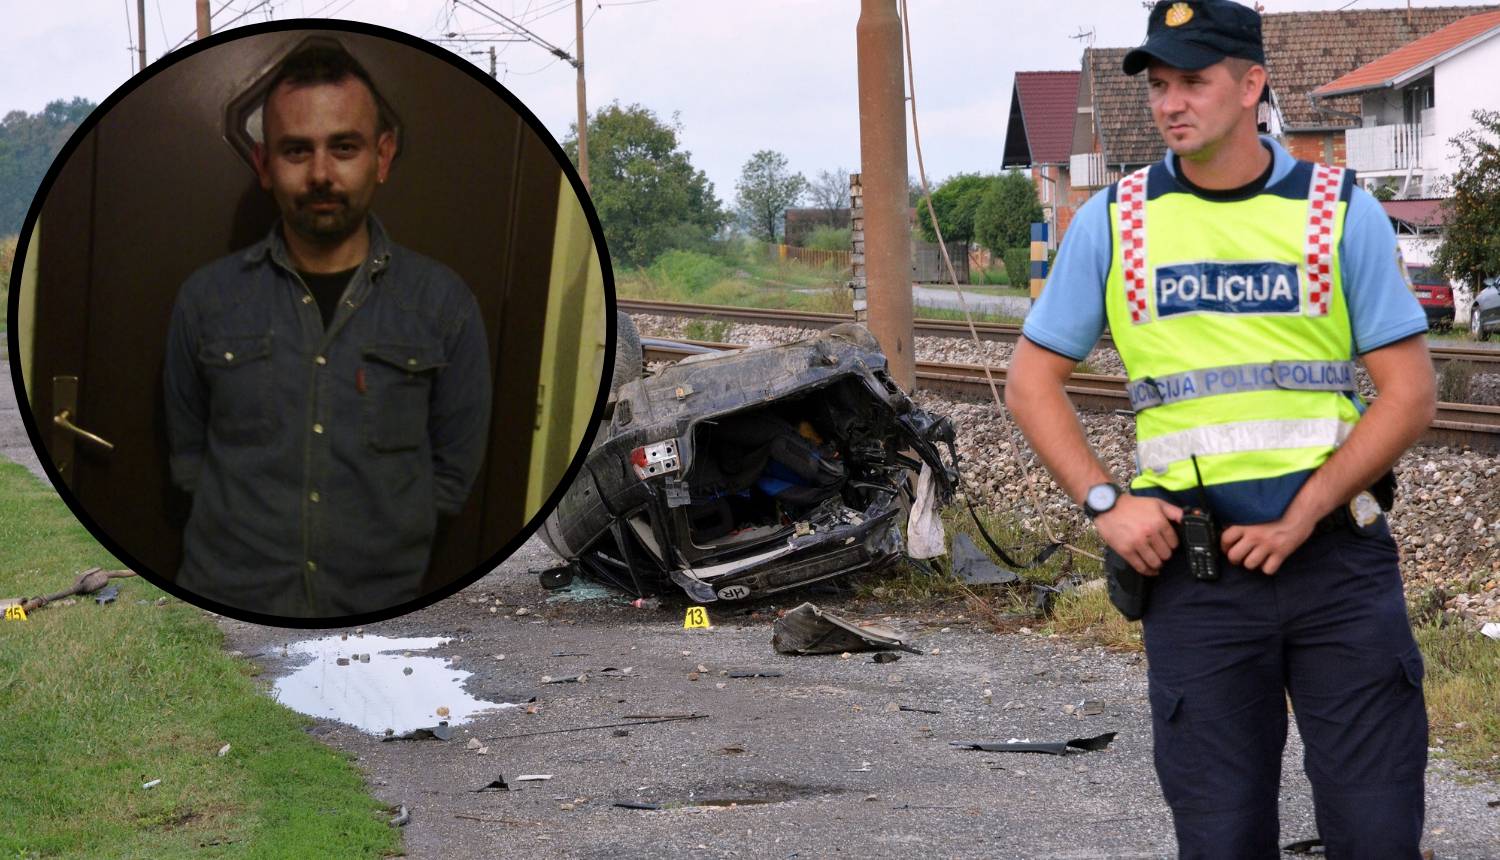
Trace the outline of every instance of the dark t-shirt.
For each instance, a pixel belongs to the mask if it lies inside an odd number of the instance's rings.
[[[338,303],[358,266],[340,272],[330,273],[312,273],[299,270],[299,274],[318,304],[325,329],[330,325],[337,308]]]

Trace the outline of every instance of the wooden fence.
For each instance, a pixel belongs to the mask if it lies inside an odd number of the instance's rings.
[[[851,252],[838,250],[821,250],[778,244],[771,247],[775,259],[782,261],[793,260],[815,267],[835,267],[842,270],[850,269],[852,265]]]

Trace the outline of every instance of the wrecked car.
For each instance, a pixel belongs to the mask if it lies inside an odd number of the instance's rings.
[[[886,360],[874,337],[864,327],[846,323],[799,342],[690,356],[650,376],[620,382],[610,398],[613,408],[579,474],[543,527],[542,537],[578,574],[634,595],[658,594],[678,587],[697,603],[751,599],[893,562],[905,549],[899,523],[912,502],[912,479],[925,463],[938,504],[951,499],[958,476],[953,422],[916,407],[888,376]],[[627,318],[619,342],[639,343]],[[939,445],[949,450],[945,465]]]

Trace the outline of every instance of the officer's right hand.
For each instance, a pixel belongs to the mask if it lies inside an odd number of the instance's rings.
[[[1174,524],[1181,522],[1183,512],[1181,508],[1159,499],[1143,496],[1121,495],[1112,509],[1095,517],[1094,524],[1101,538],[1138,572],[1147,576],[1156,576],[1179,543]]]

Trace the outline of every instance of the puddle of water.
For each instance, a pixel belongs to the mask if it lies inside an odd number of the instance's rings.
[[[333,636],[289,644],[287,653],[311,658],[275,683],[271,694],[283,705],[311,716],[339,721],[380,736],[390,729],[399,734],[443,720],[454,726],[465,723],[478,713],[517,705],[480,701],[463,690],[460,683],[473,673],[450,667],[446,658],[419,654],[450,641],[441,637],[397,639],[366,635],[343,639]],[[438,707],[448,707],[447,717],[437,716]],[[358,660],[355,654],[369,654],[369,663]],[[349,660],[348,665],[338,665],[339,657]]]

